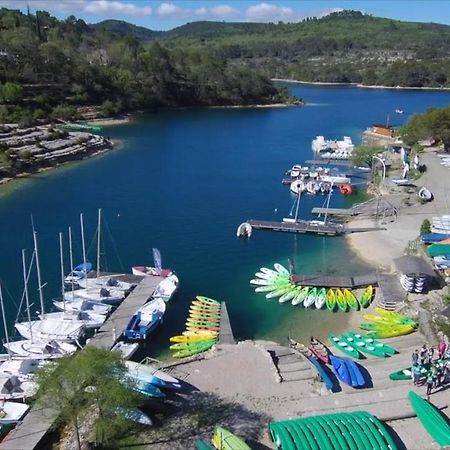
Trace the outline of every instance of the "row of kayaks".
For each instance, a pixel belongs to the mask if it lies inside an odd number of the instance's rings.
[[[368,307],[374,295],[374,289],[372,285],[368,286],[359,299],[348,289],[330,289],[297,285],[291,282],[288,270],[278,263],[274,263],[275,270],[263,267],[255,274],[255,278],[249,281],[251,285],[256,286],[255,292],[262,293],[269,299],[278,297],[281,304],[290,301],[293,306],[302,304],[306,309],[313,306],[317,309],[321,309],[325,306],[329,310],[334,312],[338,310],[346,312],[350,310],[355,310]]]
[[[378,341],[367,335],[362,335],[352,331],[345,333],[343,333],[338,336],[332,333],[329,334],[329,338],[332,345],[343,353],[356,359],[360,359],[364,357],[364,354],[382,358],[390,356],[398,352],[396,349],[390,346]]]
[[[209,450],[213,448],[220,450],[251,450],[251,448],[246,444],[244,440],[223,427],[217,426],[214,431],[214,434],[212,438],[212,443],[215,447],[211,447],[202,440],[196,440],[196,446],[197,450]]]
[[[182,358],[201,353],[209,349],[216,344],[218,334],[220,330],[221,310],[220,302],[210,298],[202,296],[197,296],[195,300],[190,305],[188,317],[186,321],[186,329],[181,335],[170,337],[170,349],[175,352],[171,355],[175,358]]]
[[[416,329],[418,324],[407,316],[393,311],[389,311],[378,307],[374,310],[379,314],[365,314],[363,317],[370,322],[360,324],[359,327],[367,332],[373,338],[387,338],[399,336],[411,333]]]

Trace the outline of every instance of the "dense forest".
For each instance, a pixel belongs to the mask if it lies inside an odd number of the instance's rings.
[[[286,91],[276,89],[268,78],[245,66],[229,64],[226,59],[207,49],[173,47],[169,48],[158,42],[144,45],[139,39],[149,33],[130,24],[125,24],[118,30],[92,27],[72,16],[61,22],[46,12],[39,11],[34,14],[24,14],[16,10],[0,9],[0,122],[18,122],[25,125],[37,119],[56,118],[72,119],[77,117],[78,106],[95,104],[104,115],[110,115],[118,112],[143,109],[154,110],[163,107],[205,105],[250,105],[260,103],[271,103],[288,100]],[[123,30],[123,26],[133,29],[133,33]]]

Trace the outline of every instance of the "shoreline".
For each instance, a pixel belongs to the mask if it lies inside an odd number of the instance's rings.
[[[280,82],[284,82],[288,83],[309,85],[326,86],[347,86],[360,88],[365,89],[378,89],[401,90],[420,90],[443,91],[450,91],[450,87],[418,87],[396,86],[374,85],[365,85],[361,83],[344,83],[322,82],[302,81],[302,80],[271,78],[271,81]]]

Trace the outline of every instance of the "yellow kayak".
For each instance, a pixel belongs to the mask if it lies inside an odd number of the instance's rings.
[[[186,336],[187,335],[182,335],[174,336],[170,338],[170,342],[178,343],[189,342],[200,342],[205,340],[216,339],[217,335],[209,333],[211,334],[190,335]]]

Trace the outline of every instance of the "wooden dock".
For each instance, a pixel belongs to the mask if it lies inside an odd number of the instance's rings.
[[[110,349],[119,338],[135,311],[149,299],[161,279],[161,277],[144,277],[135,288],[122,302],[114,312],[113,312],[94,337],[90,339],[87,345],[93,345],[100,348]],[[37,448],[46,448],[45,443],[41,442],[55,421],[57,416],[56,412],[51,409],[35,404],[30,410],[23,420],[16,427],[0,444],[0,450],[31,450]]]
[[[318,287],[341,288],[357,289],[365,287],[369,285],[376,285],[378,281],[376,272],[363,275],[357,276],[329,276],[320,274],[316,275],[305,275],[291,274],[291,281],[302,286]]]
[[[220,332],[219,330],[218,344],[235,344],[235,340],[233,334],[229,317],[225,301],[221,303]]]

